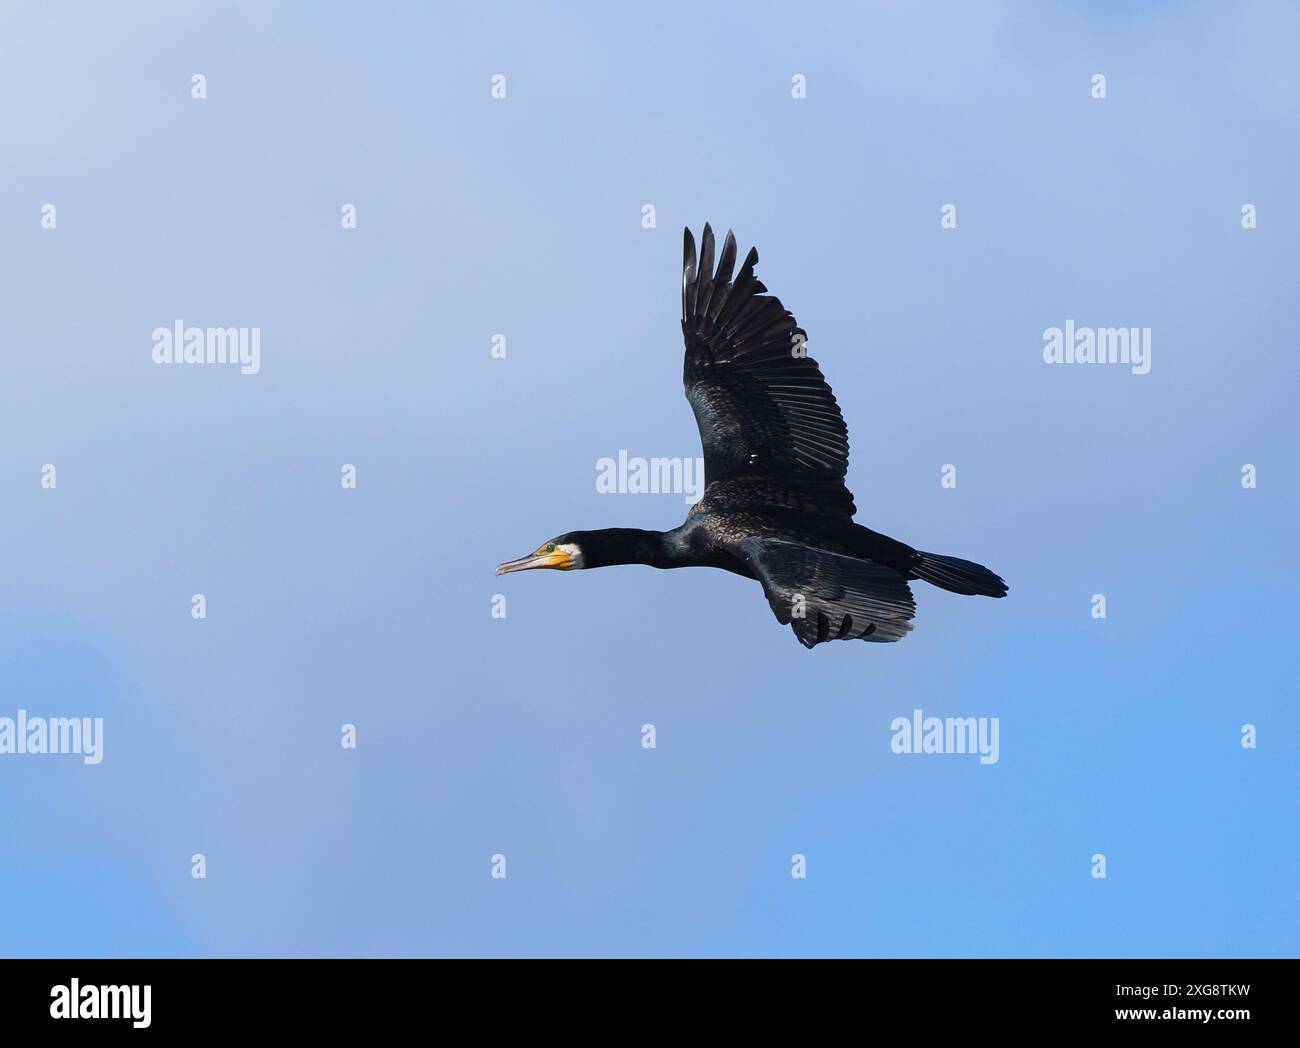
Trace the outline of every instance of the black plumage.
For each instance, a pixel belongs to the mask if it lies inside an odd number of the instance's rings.
[[[498,573],[542,567],[565,569],[636,563],[662,567],[713,566],[760,581],[774,614],[807,648],[832,639],[894,642],[910,631],[915,605],[908,581],[920,579],[956,593],[1001,597],[1008,591],[1003,581],[988,569],[969,561],[926,553],[852,522],[857,508],[845,484],[849,446],[847,429],[835,399],[817,363],[805,351],[806,332],[754,274],[759,255],[752,248],[733,279],[737,254],[735,238],[728,232],[714,268],[714,233],[705,225],[698,256],[691,230],[685,230],[682,280],[683,380],[703,444],[706,488],[682,525],[668,532],[615,529],[567,533],[547,542],[531,555],[499,566]]]

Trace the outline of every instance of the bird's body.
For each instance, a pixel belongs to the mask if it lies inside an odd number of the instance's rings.
[[[957,593],[1002,597],[1007,591],[1003,581],[980,564],[926,553],[853,522],[856,506],[844,482],[848,458],[847,428],[819,368],[804,350],[805,332],[753,274],[758,252],[751,250],[734,282],[735,239],[728,233],[714,272],[714,239],[706,224],[698,263],[692,233],[685,231],[682,325],[685,342],[684,385],[699,426],[704,451],[706,488],[682,525],[668,532],[616,529],[566,533],[526,557],[500,566],[497,573],[544,567],[566,569],[636,563],[662,568],[697,566],[718,568],[760,581],[777,620],[789,625],[807,648],[831,639],[898,640],[910,630],[915,607],[908,581],[921,579]]]
[[[778,538],[811,546],[834,553],[877,561],[905,575],[916,552],[904,544],[856,524],[841,525],[835,522],[823,522],[800,511],[771,507],[742,508],[724,506],[694,510],[678,528],[665,532],[643,532],[643,548],[652,552],[654,559],[636,562],[662,568],[700,566],[720,568],[749,578],[758,578],[740,547],[745,540],[757,536]]]

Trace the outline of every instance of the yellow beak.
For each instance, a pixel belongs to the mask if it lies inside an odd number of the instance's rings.
[[[496,569],[497,576],[513,572],[540,568],[565,569],[572,567],[570,554],[558,548],[549,553],[538,551],[521,558],[500,564]]]

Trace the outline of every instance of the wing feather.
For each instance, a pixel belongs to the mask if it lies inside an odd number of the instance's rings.
[[[889,566],[780,539],[746,538],[737,544],[736,551],[762,584],[770,606],[779,622],[790,625],[800,643],[809,648],[832,639],[859,639],[881,643],[898,641],[911,630],[916,605],[905,577]]]
[[[695,239],[688,228],[684,234],[682,324],[686,352],[683,373],[686,395],[695,413],[704,451],[706,479],[710,485],[746,477],[765,477],[797,491],[815,493],[819,511],[849,518],[855,511],[852,495],[844,485],[849,453],[847,429],[835,398],[817,363],[801,350],[807,335],[781,303],[753,273],[759,254],[751,248],[733,280],[737,251],[734,235],[728,231],[714,270],[715,242],[712,227],[705,225],[697,258]]]

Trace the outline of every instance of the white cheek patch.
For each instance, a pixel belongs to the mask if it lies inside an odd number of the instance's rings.
[[[582,554],[580,547],[575,544],[567,543],[557,544],[557,549],[564,552],[569,555],[570,559],[568,567],[572,569],[580,569],[584,567]]]

